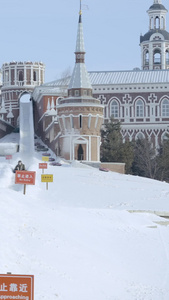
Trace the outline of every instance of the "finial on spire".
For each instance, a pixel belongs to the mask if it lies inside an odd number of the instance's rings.
[[[154,0],[154,4],[161,4],[161,0]]]
[[[81,4],[81,0],[80,1],[80,5],[79,18],[79,23],[83,22],[82,21],[81,17],[82,13]]]

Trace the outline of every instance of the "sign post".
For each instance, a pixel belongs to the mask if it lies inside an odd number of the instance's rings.
[[[42,169],[42,173],[44,173],[44,169],[47,169],[47,163],[39,163],[39,169]]]
[[[8,159],[9,164],[11,159],[12,159],[12,155],[6,155],[5,157],[7,161]]]
[[[22,275],[4,274],[0,274],[0,299],[2,300],[11,299],[30,300],[34,300],[34,276],[32,275]]]
[[[29,185],[35,185],[35,178],[36,172],[34,171],[16,171],[15,176],[15,184],[24,184],[24,192],[22,193],[26,194],[26,187],[27,183]]]
[[[48,182],[53,182],[53,174],[44,174],[46,175],[41,175],[41,182],[46,182],[46,190],[48,190]]]
[[[47,156],[42,156],[42,161],[49,161],[49,157]]]

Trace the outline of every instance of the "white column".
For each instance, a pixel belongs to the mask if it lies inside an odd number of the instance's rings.
[[[26,69],[26,66],[24,64],[24,85],[28,84],[27,83]]]
[[[71,136],[67,138],[69,138],[69,156],[70,160],[74,160],[74,155],[72,158],[72,155],[74,151],[71,150],[75,150],[71,148],[73,147],[74,149],[74,145],[73,141],[72,136]]]
[[[43,84],[45,80],[44,75],[44,66],[42,66],[42,84]]]
[[[17,80],[18,82],[17,77],[17,66],[15,64],[14,75],[15,79],[14,80],[14,84],[17,85]]]
[[[148,117],[148,106],[146,104],[146,113],[145,117]]]
[[[39,64],[38,71],[39,71],[38,76],[39,76],[38,81],[39,86],[41,84],[41,80],[40,77],[41,79],[40,72],[40,66]]]
[[[155,148],[158,148],[159,147],[158,142],[158,132],[156,135],[154,131],[155,139]]]
[[[149,69],[152,70],[153,70],[153,50],[152,46],[154,45],[150,44],[149,45]]]
[[[98,136],[97,141],[97,148],[98,146],[97,155],[97,160],[100,161],[100,143],[101,139],[100,136]]]
[[[33,78],[33,65],[31,65],[31,85],[35,84],[34,83]]]
[[[157,107],[157,117],[160,117],[159,112],[159,104]],[[160,119],[160,121],[161,121],[161,120]]]
[[[9,85],[11,85],[11,66],[9,64]]]
[[[151,28],[151,17],[149,17],[149,31]]]
[[[144,67],[144,63],[143,50],[143,45],[141,45],[141,67],[142,71]]]
[[[161,67],[162,69],[166,69],[166,64],[165,63],[166,59],[165,50],[165,43],[162,43],[161,46]]]

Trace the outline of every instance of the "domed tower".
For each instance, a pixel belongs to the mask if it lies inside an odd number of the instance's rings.
[[[59,106],[57,108],[59,125],[61,132],[60,140],[61,156],[69,160],[100,161],[100,131],[103,120],[103,105],[100,104],[100,100],[93,98],[92,93],[92,88],[86,68],[85,63],[85,55],[81,9],[80,9],[77,36],[75,54],[75,65],[68,89],[68,97],[64,99],[60,100]]]
[[[142,69],[145,70],[164,69],[168,69],[169,67],[169,32],[166,31],[166,13],[168,12],[166,8],[162,5],[161,0],[154,0],[154,4],[149,8],[147,12],[149,16],[149,30],[146,34],[142,36],[141,34],[140,39],[141,53],[142,65]]]

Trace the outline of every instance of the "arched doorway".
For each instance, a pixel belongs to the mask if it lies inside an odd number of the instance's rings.
[[[82,160],[84,159],[83,155],[84,157],[84,153],[83,148],[81,144],[79,144],[78,149],[78,160]]]
[[[88,161],[89,159],[89,152],[88,154],[89,145],[88,145],[89,143],[87,139],[83,137],[78,137],[73,140],[73,150],[71,155],[71,159],[79,160]]]

